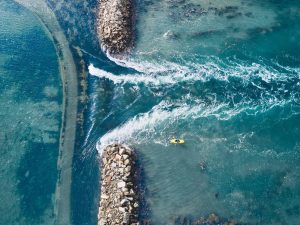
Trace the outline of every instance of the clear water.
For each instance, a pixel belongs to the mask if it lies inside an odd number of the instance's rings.
[[[62,88],[59,75],[57,58],[54,46],[40,21],[29,12],[10,1],[0,1],[0,93],[0,150],[1,154],[0,161],[0,174],[1,184],[0,197],[1,201],[0,208],[0,224],[54,224],[53,205],[57,175],[57,161],[61,115]]]
[[[300,217],[300,142],[300,58],[299,54],[300,46],[300,6],[299,1],[280,1],[272,0],[258,1],[238,0],[230,1],[189,0],[139,1],[137,5],[138,16],[136,46],[129,60],[123,62],[107,58],[99,49],[93,27],[96,0],[79,1],[49,1],[69,39],[71,46],[82,49],[85,64],[89,66],[88,87],[88,101],[84,116],[84,134],[78,134],[73,164],[72,205],[72,224],[96,224],[99,188],[97,149],[100,153],[103,146],[115,141],[128,143],[138,151],[144,170],[144,179],[147,190],[146,195],[150,208],[152,224],[174,224],[175,219],[180,216],[201,217],[213,212],[223,217],[251,224],[280,224],[297,225]],[[182,146],[169,145],[169,139],[174,135],[186,139],[186,144]],[[202,172],[199,162],[205,162],[207,169]]]
[[[140,152],[142,162],[145,168],[145,182],[148,189],[147,196],[151,209],[151,218],[154,224],[173,224],[177,216],[189,216],[200,217],[215,212],[223,217],[251,224],[298,224],[300,212],[299,148],[300,92],[299,48],[300,28],[298,22],[300,18],[300,4],[295,1],[282,2],[278,1],[189,1],[144,1],[140,3],[137,30],[136,48],[129,62],[117,62],[136,69],[137,73],[127,72],[125,73],[104,69],[99,65],[89,66],[91,74],[110,81],[113,86],[109,102],[109,111],[98,126],[119,123],[109,127],[99,139],[98,150],[107,144],[116,141],[129,143]],[[168,143],[173,134],[186,140],[185,146],[175,146]],[[207,171],[201,171],[199,162],[206,162]]]

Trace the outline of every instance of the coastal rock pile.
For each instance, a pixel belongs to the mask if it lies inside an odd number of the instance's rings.
[[[97,15],[97,34],[101,41],[101,47],[106,51],[111,54],[116,55],[128,52],[133,44],[133,0],[99,0],[99,5]]]
[[[134,152],[126,146],[114,144],[106,147],[102,155],[102,172],[101,197],[98,218],[98,225],[139,225],[138,218],[139,206],[139,202],[137,186],[137,177],[135,167],[135,162],[136,158]]]

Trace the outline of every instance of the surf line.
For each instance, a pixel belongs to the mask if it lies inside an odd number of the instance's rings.
[[[37,16],[44,26],[55,46],[59,63],[59,67],[63,88],[62,122],[60,136],[59,154],[57,163],[58,173],[58,179],[56,187],[55,200],[55,206],[54,210],[56,218],[56,224],[61,225],[67,225],[71,224],[71,195],[72,169],[72,162],[74,150],[76,131],[77,110],[78,104],[78,82],[77,78],[78,76],[72,53],[69,47],[69,44],[60,26],[54,13],[47,4],[45,0],[14,0],[19,4],[30,10],[33,14]]]

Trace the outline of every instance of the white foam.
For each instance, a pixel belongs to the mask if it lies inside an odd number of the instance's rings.
[[[274,81],[284,81],[289,79],[293,76],[299,78],[300,74],[299,69],[286,68],[287,73],[279,71],[274,68],[262,64],[254,63],[250,65],[237,61],[224,64],[225,63],[216,58],[210,57],[207,64],[201,64],[186,62],[186,66],[180,66],[171,62],[161,62],[162,64],[158,65],[147,62],[139,63],[125,61],[127,64],[133,65],[140,73],[131,74],[115,75],[106,71],[96,68],[92,63],[89,67],[90,74],[98,77],[110,79],[116,84],[128,83],[139,84],[143,83],[152,86],[171,85],[175,85],[180,82],[187,82],[204,81],[204,82],[213,78],[219,80],[228,81],[229,77],[234,77],[243,80],[244,83],[249,83],[255,78],[259,78],[267,83]]]
[[[130,75],[132,74],[122,75],[116,75],[95,67],[91,64],[88,68],[91,75],[96,76],[102,78],[106,78],[112,81],[116,84],[125,83],[131,83],[135,84],[144,83],[150,85],[148,84],[158,85],[162,83],[174,83],[177,81],[173,80],[169,79],[168,81],[169,77],[164,77],[167,79],[163,79],[163,77],[158,78],[153,77],[150,75],[148,76],[140,74]]]
[[[180,121],[190,119],[196,119],[200,117],[215,116],[221,116],[219,112],[221,109],[227,106],[227,104],[221,104],[217,106],[206,107],[204,104],[195,106],[190,106],[184,103],[169,103],[164,101],[152,108],[149,112],[137,115],[120,126],[114,129],[107,133],[98,141],[97,145],[97,149],[101,155],[101,153],[103,148],[108,145],[112,143],[122,143],[126,142],[130,139],[130,143],[134,143],[137,144],[141,143],[145,143],[150,139],[156,143],[166,144],[166,140],[165,133],[170,133],[166,130],[172,130],[172,127],[176,128],[175,127]],[[232,116],[234,112],[232,111],[228,111],[228,117]],[[227,119],[226,118],[223,114],[223,119]],[[157,137],[154,139],[155,135]]]
[[[114,57],[108,54],[107,53],[107,57],[118,65],[128,68],[134,69],[139,72],[142,73],[158,73],[165,72],[169,70],[174,70],[178,71],[187,69],[187,67],[171,62],[165,61],[156,62],[140,61],[137,59],[131,59],[127,58],[121,59],[114,58]]]
[[[127,142],[138,144],[147,142],[147,139],[152,139],[152,142],[163,144],[167,144],[166,137],[162,137],[167,129],[169,134],[173,127],[176,127],[180,121],[187,120],[195,121],[199,118],[210,117],[214,117],[219,120],[227,120],[238,114],[243,113],[250,115],[272,109],[274,107],[286,104],[293,100],[296,96],[292,93],[290,99],[280,98],[273,93],[269,94],[265,91],[265,87],[260,85],[256,78],[267,83],[282,81],[287,81],[292,78],[300,77],[299,69],[289,68],[279,68],[280,71],[260,63],[246,64],[237,60],[233,62],[224,62],[217,58],[209,57],[206,64],[201,64],[186,62],[184,66],[175,65],[169,62],[162,62],[160,66],[150,63],[135,63],[123,61],[123,64],[132,66],[140,72],[132,74],[115,75],[106,71],[97,68],[92,65],[89,66],[89,71],[92,75],[112,80],[116,84],[120,85],[127,83],[153,85],[176,85],[182,81],[193,83],[200,80],[204,82],[213,79],[229,82],[230,77],[239,79],[243,82],[245,86],[250,84],[256,87],[262,91],[262,96],[258,99],[253,99],[244,93],[232,93],[232,100],[237,94],[244,99],[236,103],[229,100],[225,102],[217,102],[215,98],[211,98],[209,103],[205,103],[199,97],[188,94],[172,102],[164,101],[154,107],[148,112],[137,115],[118,127],[105,134],[97,143],[97,149],[101,153],[103,147],[114,142],[122,143]]]
[[[156,126],[164,121],[169,118],[176,120],[176,116],[177,117],[187,111],[187,107],[182,107],[179,109],[172,111],[163,110],[163,108],[168,106],[166,102],[163,102],[158,105],[152,108],[149,112],[137,115],[122,125],[104,135],[97,143],[97,149],[101,155],[101,153],[103,148],[108,145],[112,143],[123,143],[129,139],[133,142],[140,142],[144,139],[148,139],[151,136],[156,133],[155,126]],[[136,133],[143,130],[143,137],[142,139],[138,138]]]
[[[245,100],[231,107],[228,103],[220,103],[216,102],[210,105],[206,105],[205,103],[187,105],[184,100],[175,102],[163,101],[159,104],[155,106],[149,111],[145,113],[139,114],[118,127],[105,134],[97,143],[97,151],[101,154],[103,148],[108,145],[114,143],[129,143],[136,144],[147,143],[149,139],[153,143],[168,145],[166,134],[172,133],[172,130],[177,130],[184,121],[193,121],[188,125],[193,127],[192,129],[194,133],[195,131],[193,125],[198,119],[212,117],[218,120],[228,120],[241,113],[245,113],[247,115],[254,115],[261,112],[262,113],[275,107],[281,107],[291,102],[288,101],[277,99],[270,102],[266,101],[260,106],[255,104],[251,101]]]

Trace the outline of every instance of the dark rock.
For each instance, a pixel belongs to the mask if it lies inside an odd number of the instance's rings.
[[[199,38],[206,37],[210,35],[218,34],[224,32],[221,30],[206,30],[208,31],[203,31],[197,32],[191,35],[192,38]]]
[[[227,19],[231,19],[242,16],[242,13],[238,12],[234,13],[231,14],[226,16]]]
[[[200,161],[202,162],[199,162],[199,166],[202,171],[206,170],[207,166],[205,162],[204,161]]]
[[[196,219],[196,220],[191,216],[181,216],[177,217],[174,221],[174,225],[243,225],[240,223],[238,223],[232,220],[225,219],[220,217],[214,213],[212,213],[205,218]]]
[[[198,17],[204,15],[206,15],[208,12],[209,11],[201,7],[201,5],[197,5],[192,3],[187,3],[189,4],[186,4],[182,7],[183,11],[183,15],[185,18],[194,17]]]
[[[244,14],[246,15],[244,16],[249,17],[253,17],[253,13],[252,12],[248,12]]]

